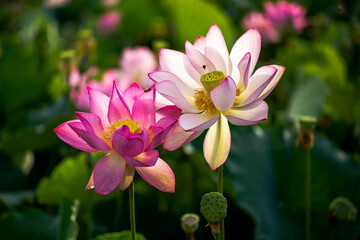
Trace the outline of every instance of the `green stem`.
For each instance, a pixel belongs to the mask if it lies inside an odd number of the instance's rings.
[[[135,216],[135,208],[134,191],[134,182],[133,180],[129,187],[129,198],[130,216],[130,224],[131,230],[132,240],[135,240],[136,234]]]
[[[221,165],[218,169],[218,175],[217,190],[219,193],[223,194],[223,165]]]
[[[218,178],[217,189],[219,193],[223,194],[223,165],[221,165],[218,169]],[[224,219],[221,220],[220,229],[220,234],[215,238],[221,240],[225,240],[225,234],[224,223]]]
[[[91,239],[92,238],[92,234],[93,228],[92,229],[93,211],[93,199],[94,191],[90,191],[89,189],[88,194],[88,207],[87,226],[87,239]],[[90,177],[91,175],[93,170],[94,160],[91,154],[92,153],[87,153],[86,157],[87,159],[88,171]]]
[[[306,150],[306,166],[305,189],[305,207],[306,215],[305,219],[306,231],[306,240],[310,240],[311,238],[311,165],[310,150]]]

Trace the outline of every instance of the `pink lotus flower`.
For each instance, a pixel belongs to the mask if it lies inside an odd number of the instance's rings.
[[[117,11],[111,11],[102,15],[101,15],[98,21],[98,31],[102,34],[110,34],[114,32],[118,26],[120,22],[121,18],[121,14]]]
[[[134,82],[138,83],[142,89],[148,88],[154,84],[148,77],[148,73],[153,71],[157,69],[158,65],[154,54],[149,48],[145,47],[137,47],[133,49],[129,48],[124,49],[120,61],[120,66],[123,72],[123,75],[121,79],[121,84],[126,85],[125,82],[129,85]]]
[[[145,92],[135,83],[131,85],[128,89],[121,94],[114,81],[112,92],[110,97],[95,89],[88,88],[91,108],[91,113],[87,113],[77,112],[78,120],[73,120],[63,123],[54,130],[57,136],[65,142],[78,149],[89,152],[104,152],[109,153],[98,161],[86,189],[95,188],[96,193],[101,194],[108,194],[118,187],[122,192],[126,189],[132,181],[136,170],[145,181],[162,191],[167,192],[174,192],[175,186],[175,182],[174,175],[171,169],[159,156],[158,151],[154,149],[162,143],[166,135],[175,123],[180,114],[180,110],[174,106],[167,106],[155,111],[154,98],[155,94],[154,90]]]
[[[100,91],[105,94],[109,96],[110,95],[112,86],[114,81],[119,82],[120,77],[121,73],[115,69],[111,69],[104,72],[101,81],[92,78],[98,73],[98,69],[95,67],[91,67],[88,71],[81,75],[77,69],[72,69],[70,76],[70,97],[71,101],[75,104],[76,108],[86,111],[90,109],[90,104],[89,100],[87,86]]]
[[[279,1],[276,5],[271,2],[267,2],[264,4],[266,17],[269,18],[278,29],[284,28],[288,24],[290,24],[297,34],[301,33],[302,29],[307,26],[308,22],[306,18],[306,11],[303,6],[295,3],[289,3],[285,1]]]
[[[275,27],[272,21],[267,17],[263,14],[258,12],[252,12],[245,16],[243,20],[243,24],[246,29],[252,28],[253,27],[259,30],[259,31],[265,39],[266,41],[271,42],[278,42],[280,39],[279,32]]]
[[[286,68],[277,65],[265,66],[259,68],[253,73],[261,49],[261,38],[259,32],[255,29],[251,29],[239,38],[229,53],[221,31],[217,25],[212,25],[206,37],[199,36],[193,45],[187,41],[185,45],[186,54],[177,51],[166,49],[161,49],[159,54],[161,71],[156,71],[149,74],[150,78],[156,82],[155,87],[157,91],[184,111],[179,119],[179,123],[173,129],[165,140],[164,149],[173,150],[191,141],[200,135],[205,129],[209,128],[204,141],[203,150],[205,158],[211,169],[215,170],[225,162],[229,153],[231,142],[231,136],[228,121],[235,125],[250,125],[258,123],[267,119],[268,111],[268,106],[263,99],[274,89]]]

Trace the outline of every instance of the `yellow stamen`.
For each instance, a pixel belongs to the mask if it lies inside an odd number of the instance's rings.
[[[104,137],[104,141],[107,142],[111,148],[110,139],[114,131],[120,127],[124,125],[127,125],[129,128],[131,134],[138,133],[136,134],[142,133],[141,127],[139,125],[138,121],[135,122],[129,119],[124,119],[126,120],[120,120],[117,122],[112,124],[105,130]]]
[[[197,89],[195,89],[195,93],[194,98],[195,105],[198,110],[203,111],[210,113],[216,113],[217,111],[217,110],[212,101],[210,95],[211,94],[204,89],[200,88]]]

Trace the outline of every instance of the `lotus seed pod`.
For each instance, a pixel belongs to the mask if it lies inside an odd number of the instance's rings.
[[[356,220],[357,213],[357,209],[350,200],[344,197],[336,197],[331,203],[329,208],[330,214],[338,219],[338,220],[347,222]]]
[[[192,234],[193,233],[198,229],[199,225],[199,221],[200,219],[198,215],[193,213],[186,213],[188,214],[184,214],[181,218],[181,226],[184,232],[188,234]]]
[[[225,218],[227,214],[227,201],[225,197],[220,193],[216,192],[212,192],[205,194],[202,198],[200,204],[200,211],[208,222],[218,222]]]
[[[316,117],[310,116],[301,116],[299,120],[300,120],[300,129],[298,133],[298,137],[297,139],[296,146],[301,146],[305,149],[310,149],[313,147],[314,143],[314,131],[316,124],[317,120]]]

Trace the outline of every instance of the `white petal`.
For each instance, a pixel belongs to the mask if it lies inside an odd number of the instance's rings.
[[[248,51],[251,55],[251,61],[249,71],[249,76],[251,76],[257,62],[260,53],[261,45],[261,37],[259,32],[254,28],[252,28],[245,33],[237,40],[232,49],[230,53],[231,63],[232,61],[233,67],[233,71],[231,76],[232,76],[235,81],[240,77],[239,72],[237,66],[241,60],[245,55]]]
[[[270,65],[272,66],[276,68],[277,68],[277,70],[276,74],[268,85],[263,91],[258,98],[258,99],[262,99],[266,98],[275,87],[278,83],[286,68],[282,66],[276,65]]]
[[[267,119],[268,113],[268,106],[266,102],[262,100],[258,100],[254,102],[245,106],[237,108],[233,108],[223,114],[226,116],[226,117],[232,124],[237,125],[245,126],[248,125],[253,125],[263,121]]]
[[[168,80],[174,83],[180,91],[184,96],[191,96],[191,98],[194,94],[194,89],[187,85],[177,76],[172,73],[165,71],[155,71],[150,73],[149,72],[149,77],[154,81],[158,83],[158,82],[162,82]]]
[[[219,114],[213,114],[203,113],[199,114],[188,113],[181,115],[179,119],[179,123],[184,130],[187,131],[201,131],[208,128],[216,122],[219,117]]]
[[[268,85],[275,75],[277,71],[278,70],[274,67],[270,66],[264,66],[260,68],[259,68],[249,80],[249,83],[247,87],[236,100],[237,104],[243,106],[252,102],[256,100]]]
[[[200,79],[201,75],[192,65],[185,54],[177,51],[166,49],[161,49],[159,52],[159,58],[161,70],[170,72],[177,76],[187,85],[192,89],[200,88],[201,84]]]
[[[232,66],[229,54],[224,38],[220,29],[217,25],[213,24],[210,28],[206,36],[206,42],[205,53],[208,58],[212,61],[218,71],[222,71],[225,75],[230,75],[232,71]]]
[[[166,98],[178,107],[182,109],[183,111],[188,112],[199,112],[189,103],[192,98],[187,98],[185,97],[174,83],[168,80],[167,80],[155,84],[155,89]]]
[[[224,112],[228,110],[233,106],[236,95],[236,85],[234,81],[231,77],[228,77],[224,79],[224,80],[221,84],[216,87],[210,92],[210,96],[215,106],[220,112]]]
[[[229,127],[227,119],[221,114],[218,120],[207,132],[204,142],[203,149],[205,159],[209,165],[212,170],[215,170],[225,162],[228,156],[230,150],[231,142],[231,136]]]
[[[216,69],[212,62],[203,54],[189,42],[187,40],[185,46],[186,51],[186,55],[187,55],[189,60],[196,70],[202,75],[209,72],[215,71]]]

